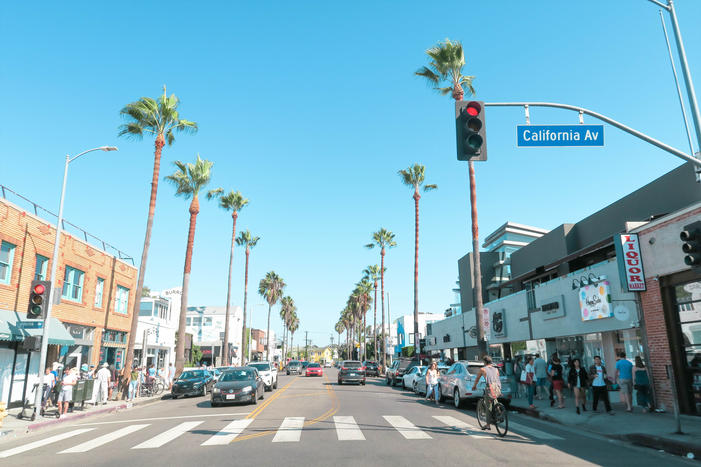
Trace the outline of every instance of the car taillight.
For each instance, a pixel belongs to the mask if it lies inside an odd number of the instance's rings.
[[[347,370],[347,368],[343,367],[341,367],[341,370]]]
[[[362,371],[366,371],[366,367],[362,367],[361,370]]]

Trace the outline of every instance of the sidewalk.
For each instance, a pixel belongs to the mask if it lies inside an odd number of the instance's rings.
[[[701,417],[681,415],[682,434],[675,434],[676,424],[673,414],[667,413],[643,413],[642,408],[636,406],[631,414],[626,412],[624,403],[613,403],[612,408],[615,416],[606,415],[602,402],[598,405],[598,413],[592,411],[592,401],[587,401],[587,412],[582,412],[579,416],[575,411],[573,398],[565,396],[565,408],[550,407],[550,400],[534,400],[535,409],[529,409],[527,398],[513,399],[511,405],[513,410],[538,418],[618,439],[680,455],[694,454],[695,459],[701,459]]]

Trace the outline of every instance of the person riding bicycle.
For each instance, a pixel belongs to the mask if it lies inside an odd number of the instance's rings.
[[[472,390],[475,391],[478,383],[483,376],[485,380],[485,388],[483,396],[485,404],[488,409],[487,422],[485,429],[490,429],[489,423],[492,422],[491,415],[495,403],[501,395],[501,382],[498,368],[493,365],[493,361],[489,355],[485,355],[483,358],[484,366],[480,369],[473,385]]]

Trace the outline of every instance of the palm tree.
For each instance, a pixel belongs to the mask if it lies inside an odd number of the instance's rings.
[[[226,211],[232,211],[233,226],[232,233],[230,251],[229,272],[228,277],[224,338],[223,359],[224,365],[230,365],[229,348],[229,335],[230,307],[232,283],[234,250],[236,235],[236,224],[238,216],[238,212],[246,206],[249,202],[239,191],[231,191],[225,194],[223,188],[218,188],[208,192],[207,199],[219,198],[219,206]],[[242,342],[241,349],[243,348],[243,340]],[[244,360],[241,360],[242,365]]]
[[[381,292],[382,331],[381,333],[383,354],[382,357],[382,364],[384,369],[386,367],[385,334],[384,292],[384,272],[386,269],[384,266],[384,258],[386,253],[386,249],[396,247],[397,243],[394,241],[395,235],[390,231],[383,228],[372,234],[372,239],[373,243],[369,243],[364,247],[371,249],[376,246],[380,248],[381,260],[380,274]]]
[[[284,280],[273,271],[269,271],[266,275],[260,282],[258,292],[267,302],[269,306],[266,337],[266,360],[270,361],[270,347],[271,343],[270,334],[270,325],[271,309],[280,299],[286,285]]]
[[[429,67],[424,66],[414,74],[427,79],[429,85],[431,85],[443,95],[450,93],[455,101],[462,101],[465,86],[470,96],[476,93],[472,85],[474,76],[465,76],[462,71],[465,64],[465,60],[462,45],[459,41],[451,41],[448,39],[425,51],[429,58]],[[480,262],[478,224],[477,215],[475,171],[473,161],[468,161],[472,226],[473,259],[474,281],[473,288],[475,296],[475,308],[477,328],[479,332],[478,344],[480,353],[486,354],[487,348],[484,331],[480,315],[483,305],[481,268]]]
[[[236,240],[237,245],[241,246],[245,246],[245,253],[246,257],[245,266],[245,279],[244,298],[243,315],[242,338],[242,364],[243,362],[243,356],[247,354],[244,350],[249,350],[246,338],[247,322],[247,290],[248,282],[249,260],[251,249],[255,247],[260,238],[252,236],[250,231],[247,230],[240,233],[239,237]]]
[[[174,163],[177,168],[176,172],[166,177],[167,181],[171,182],[176,188],[176,195],[191,199],[189,210],[190,215],[188,236],[185,259],[180,314],[177,337],[176,352],[176,376],[182,372],[184,364],[185,326],[188,297],[188,292],[197,216],[199,212],[199,202],[198,197],[200,190],[206,186],[210,181],[213,162],[201,159],[198,153],[195,164],[178,161]]]
[[[174,133],[196,133],[198,128],[197,123],[180,118],[178,111],[179,99],[173,94],[167,98],[165,85],[162,96],[156,99],[143,97],[137,101],[128,104],[119,112],[127,122],[120,126],[118,136],[124,136],[136,139],[141,139],[144,133],[155,136],[154,164],[152,174],[151,188],[145,235],[137,283],[136,297],[141,297],[143,293],[144,282],[157,196],[162,150],[166,143],[170,146],[175,140]],[[126,362],[127,368],[131,368],[137,331],[140,300],[136,298],[132,307],[132,319],[127,348]]]
[[[283,359],[283,363],[286,356],[285,349],[286,337],[286,333],[289,327],[289,323],[293,312],[297,309],[292,298],[288,296],[284,296],[281,300],[280,316],[283,322],[283,347],[282,351]]]
[[[376,323],[377,299],[377,295],[378,281],[380,278],[380,266],[376,265],[370,265],[363,271],[364,277],[373,282],[374,288],[374,301],[373,328],[373,333],[374,355],[374,360],[377,361],[377,335],[376,329],[377,321]]]
[[[413,197],[415,204],[415,250],[414,273],[414,344],[417,351],[416,353],[419,360],[421,359],[420,353],[419,332],[418,286],[418,266],[419,244],[419,201],[421,197],[419,192],[422,185],[424,193],[438,188],[436,184],[428,184],[424,185],[425,177],[425,168],[423,165],[415,164],[406,169],[398,171],[403,183],[413,189]]]
[[[293,348],[293,340],[294,334],[297,330],[299,326],[299,319],[296,314],[297,313],[294,313],[290,320],[289,330],[290,332],[290,348]],[[299,355],[297,355],[297,358],[299,358]]]
[[[339,318],[339,320],[335,325],[334,330],[337,332],[338,336],[338,340],[337,349],[339,349],[341,345],[341,334],[344,330],[344,326],[341,320]],[[339,353],[339,359],[340,357],[340,351]]]
[[[352,297],[357,306],[358,316],[358,326],[360,331],[358,335],[361,347],[361,355],[358,357],[362,360],[366,359],[365,353],[366,330],[366,316],[369,306],[372,301],[370,294],[373,288],[372,283],[364,277],[356,286],[353,292]]]

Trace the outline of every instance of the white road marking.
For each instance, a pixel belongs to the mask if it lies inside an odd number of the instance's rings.
[[[185,422],[178,425],[173,428],[162,433],[132,448],[133,449],[145,449],[158,448],[182,435],[186,432],[201,424],[204,421],[195,421],[193,422]]]
[[[176,416],[160,417],[124,420],[120,421],[96,422],[91,423],[89,422],[72,425],[69,426],[89,426],[98,425],[117,424],[152,421],[163,420],[185,419],[188,418],[217,417],[244,416],[249,415],[250,411],[246,413],[221,413],[213,414],[191,415]]]
[[[563,440],[564,438],[533,428],[510,421],[509,424],[509,429],[513,428],[518,431],[526,434],[540,439],[557,440]]]
[[[0,458],[4,458],[31,450],[81,434],[92,430],[95,428],[88,428],[84,429],[80,429],[67,432],[57,435],[49,437],[21,446],[3,451],[0,452]]]
[[[348,440],[366,440],[362,432],[358,426],[353,416],[334,416],[334,421],[338,439],[339,441]]]
[[[89,451],[95,448],[139,430],[150,425],[146,424],[142,424],[138,425],[131,425],[88,441],[68,449],[59,452],[59,454],[85,452]]]
[[[201,444],[202,446],[223,445],[229,444],[232,441],[249,425],[253,422],[253,419],[243,419],[239,420],[236,420],[230,423],[220,431]]]
[[[450,416],[432,416],[434,418],[442,423],[459,431],[463,431],[463,432],[471,437],[476,438],[491,438],[491,436],[484,434],[479,433],[483,430],[479,430],[471,425],[454,417]]]
[[[280,426],[272,442],[299,442],[300,440],[305,418],[303,417],[286,417]]]
[[[395,428],[405,439],[432,439],[430,435],[421,430],[404,417],[400,416],[383,416],[383,418]]]

